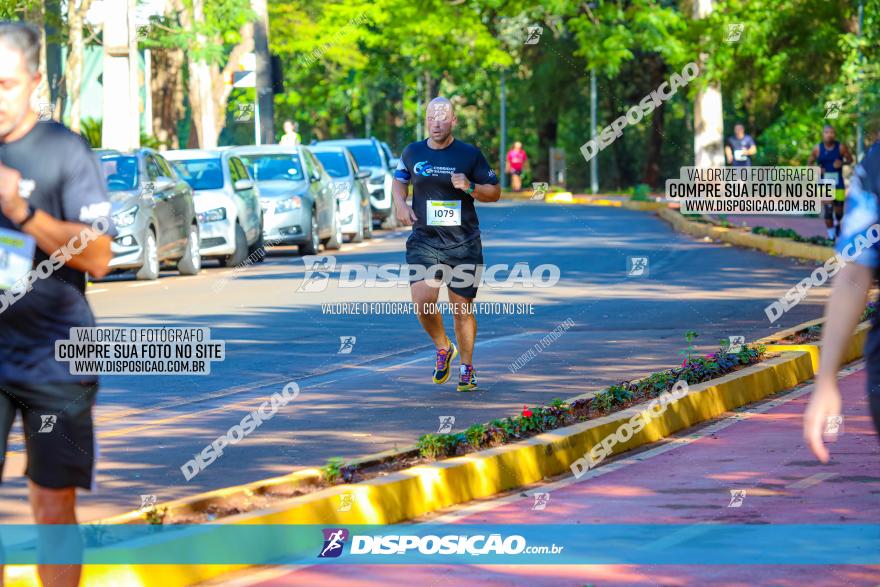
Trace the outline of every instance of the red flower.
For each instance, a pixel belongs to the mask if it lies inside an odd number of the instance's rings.
[[[525,417],[530,417],[534,414],[529,409],[528,407],[524,405],[523,407],[522,416]]]

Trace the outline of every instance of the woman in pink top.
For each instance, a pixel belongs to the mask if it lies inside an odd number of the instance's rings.
[[[511,174],[511,181],[512,189],[517,192],[521,190],[522,174],[523,168],[528,159],[526,153],[522,148],[521,142],[517,141],[514,144],[512,149],[507,152],[506,159],[508,168]]]

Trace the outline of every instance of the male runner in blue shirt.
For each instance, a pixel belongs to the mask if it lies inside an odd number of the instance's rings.
[[[477,391],[476,371],[473,365],[473,353],[477,324],[470,305],[476,295],[482,271],[483,259],[479,225],[474,201],[495,202],[501,197],[498,178],[479,149],[452,137],[456,121],[453,105],[447,98],[438,97],[430,102],[425,113],[429,138],[409,145],[404,150],[394,177],[392,190],[397,219],[403,226],[413,225],[413,231],[407,241],[406,259],[408,266],[425,269],[443,265],[469,277],[467,284],[454,277],[450,280],[451,271],[443,271],[443,281],[447,283],[448,295],[454,311],[454,330],[461,354],[461,361],[458,391]],[[433,381],[438,384],[445,383],[450,376],[451,364],[460,351],[447,337],[442,316],[430,306],[438,301],[439,286],[417,277],[411,285],[412,297],[420,323],[433,341],[437,350]],[[412,207],[406,203],[410,182],[413,186]],[[438,273],[427,276],[433,283]]]

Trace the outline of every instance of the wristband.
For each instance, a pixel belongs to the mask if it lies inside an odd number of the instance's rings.
[[[476,185],[472,180],[470,183],[470,186],[468,190],[464,190],[470,195],[472,195],[474,193]]]
[[[36,208],[28,201],[28,214],[18,225],[19,228],[23,228],[31,220],[32,220],[36,213]]]

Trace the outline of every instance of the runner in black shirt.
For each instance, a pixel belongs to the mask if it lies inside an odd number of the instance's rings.
[[[97,160],[81,137],[54,122],[40,122],[30,107],[30,99],[39,84],[39,32],[22,23],[0,22],[0,444],[0,458],[5,459],[7,437],[17,413],[21,413],[27,454],[30,501],[37,524],[75,524],[76,487],[91,488],[94,465],[94,438],[91,414],[97,387],[96,379],[73,377],[54,360],[54,341],[68,337],[70,327],[95,325],[85,296],[86,272],[99,277],[106,275],[111,257],[110,237],[99,229],[112,233],[108,218],[110,206]],[[38,569],[43,584],[55,586],[78,585],[80,567],[40,565]]]
[[[420,322],[435,344],[437,351],[433,381],[440,385],[449,379],[452,362],[459,351],[447,336],[441,315],[429,307],[438,301],[439,285],[434,279],[440,279],[447,284],[449,299],[454,311],[454,331],[462,353],[458,391],[472,391],[478,389],[472,356],[477,328],[476,318],[469,310],[476,295],[482,271],[483,259],[479,223],[473,201],[494,202],[500,198],[498,178],[479,149],[452,137],[456,119],[451,102],[445,98],[436,98],[429,103],[426,113],[429,139],[408,145],[404,150],[394,177],[393,192],[397,220],[404,225],[413,225],[413,231],[407,242],[407,264],[412,268],[426,269],[429,282],[417,276],[411,285],[412,296]],[[410,182],[413,186],[412,208],[406,202]]]

